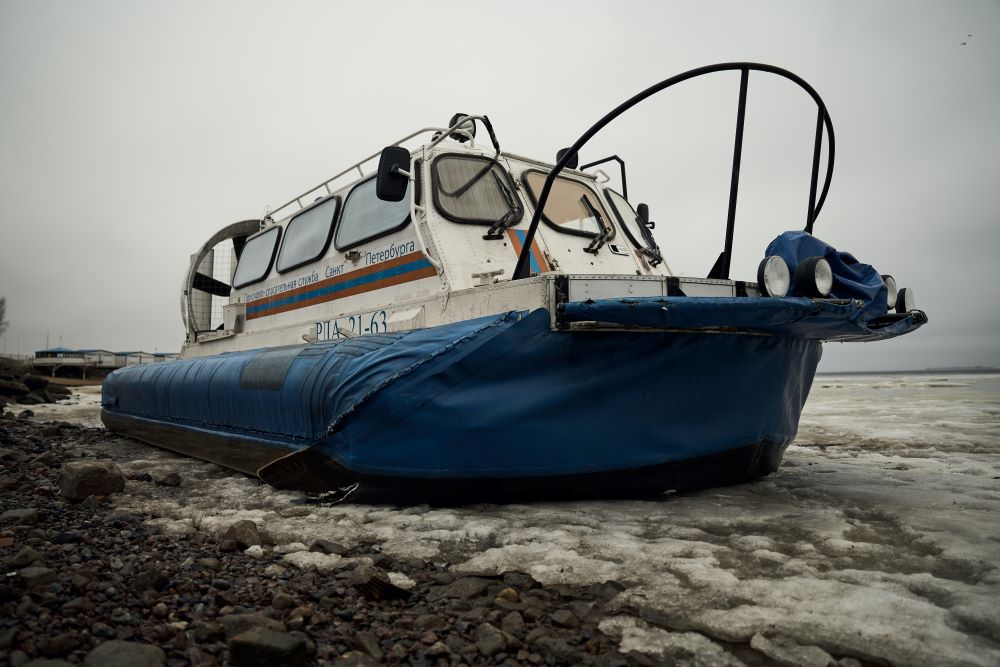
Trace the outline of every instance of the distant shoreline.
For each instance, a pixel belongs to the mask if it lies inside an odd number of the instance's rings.
[[[958,375],[963,374],[967,375],[1000,374],[1000,368],[935,368],[933,369],[905,370],[837,371],[817,371],[816,376],[845,375],[926,375],[945,374]]]

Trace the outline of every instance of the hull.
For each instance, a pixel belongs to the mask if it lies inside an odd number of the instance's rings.
[[[553,331],[548,311],[513,313],[411,332],[229,354],[115,371],[105,383],[102,400],[104,421],[113,431],[258,476],[277,487],[317,492],[353,487],[356,499],[416,502],[456,502],[543,497],[633,496],[747,481],[775,470],[795,433],[822,349],[819,340],[800,336],[694,331]]]

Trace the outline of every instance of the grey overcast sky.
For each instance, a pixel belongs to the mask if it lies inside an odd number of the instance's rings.
[[[785,67],[809,80],[828,104],[837,135],[837,163],[830,195],[815,234],[913,287],[931,322],[913,335],[884,343],[827,345],[821,370],[864,370],[1000,364],[997,193],[1000,181],[1000,1],[700,2],[194,2],[0,0],[0,296],[7,296],[10,328],[2,344],[6,352],[27,353],[51,345],[177,351],[183,339],[178,291],[190,254],[218,228],[275,206],[415,128],[445,122],[453,112],[489,113],[506,150],[550,159],[604,113],[646,86],[695,66],[746,59]],[[691,276],[707,273],[723,239],[739,74],[727,73],[691,82],[650,100],[599,135],[581,154],[585,161],[617,152],[628,162],[631,199],[649,202],[659,241],[675,271]],[[751,75],[733,277],[750,279],[769,239],[804,224],[815,108],[791,83],[764,75]]]

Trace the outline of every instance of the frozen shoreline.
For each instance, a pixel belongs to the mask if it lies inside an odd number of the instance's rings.
[[[167,534],[218,533],[240,518],[256,520],[290,563],[325,565],[294,546],[323,538],[346,544],[372,544],[390,556],[423,558],[468,573],[526,571],[543,583],[590,584],[614,578],[628,588],[613,602],[618,614],[603,621],[601,630],[622,638],[623,646],[663,657],[678,647],[694,647],[695,664],[738,664],[724,644],[771,641],[820,660],[810,646],[831,654],[896,664],[987,665],[1000,663],[1000,521],[1000,394],[997,375],[935,375],[931,376],[822,376],[817,379],[796,440],[779,471],[756,483],[673,496],[650,502],[591,502],[454,508],[331,506],[307,503],[301,494],[276,491],[248,477],[128,441],[110,437],[103,449],[127,471],[181,472],[186,482],[178,489],[131,484],[113,499],[120,508],[151,513]],[[36,411],[39,419],[93,420],[97,396],[84,394],[77,404]]]

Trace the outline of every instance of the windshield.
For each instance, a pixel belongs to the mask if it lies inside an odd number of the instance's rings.
[[[543,212],[543,218],[547,224],[565,232],[591,237],[596,236],[604,231],[600,221],[592,214],[596,212],[607,220],[607,214],[596,194],[582,182],[558,176],[553,184]],[[543,172],[532,170],[525,173],[524,180],[533,202],[536,206],[547,175]],[[585,204],[581,199],[586,199],[589,205]]]
[[[626,199],[621,195],[613,190],[607,189],[606,191],[619,221],[624,229],[631,242],[639,249],[652,247],[648,241],[646,231],[642,226],[637,219],[637,214]]]
[[[433,161],[433,176],[435,205],[445,218],[457,222],[492,225],[502,220],[509,224],[516,224],[524,213],[514,194],[514,186],[508,173],[494,160],[472,156],[458,155],[444,155]]]

